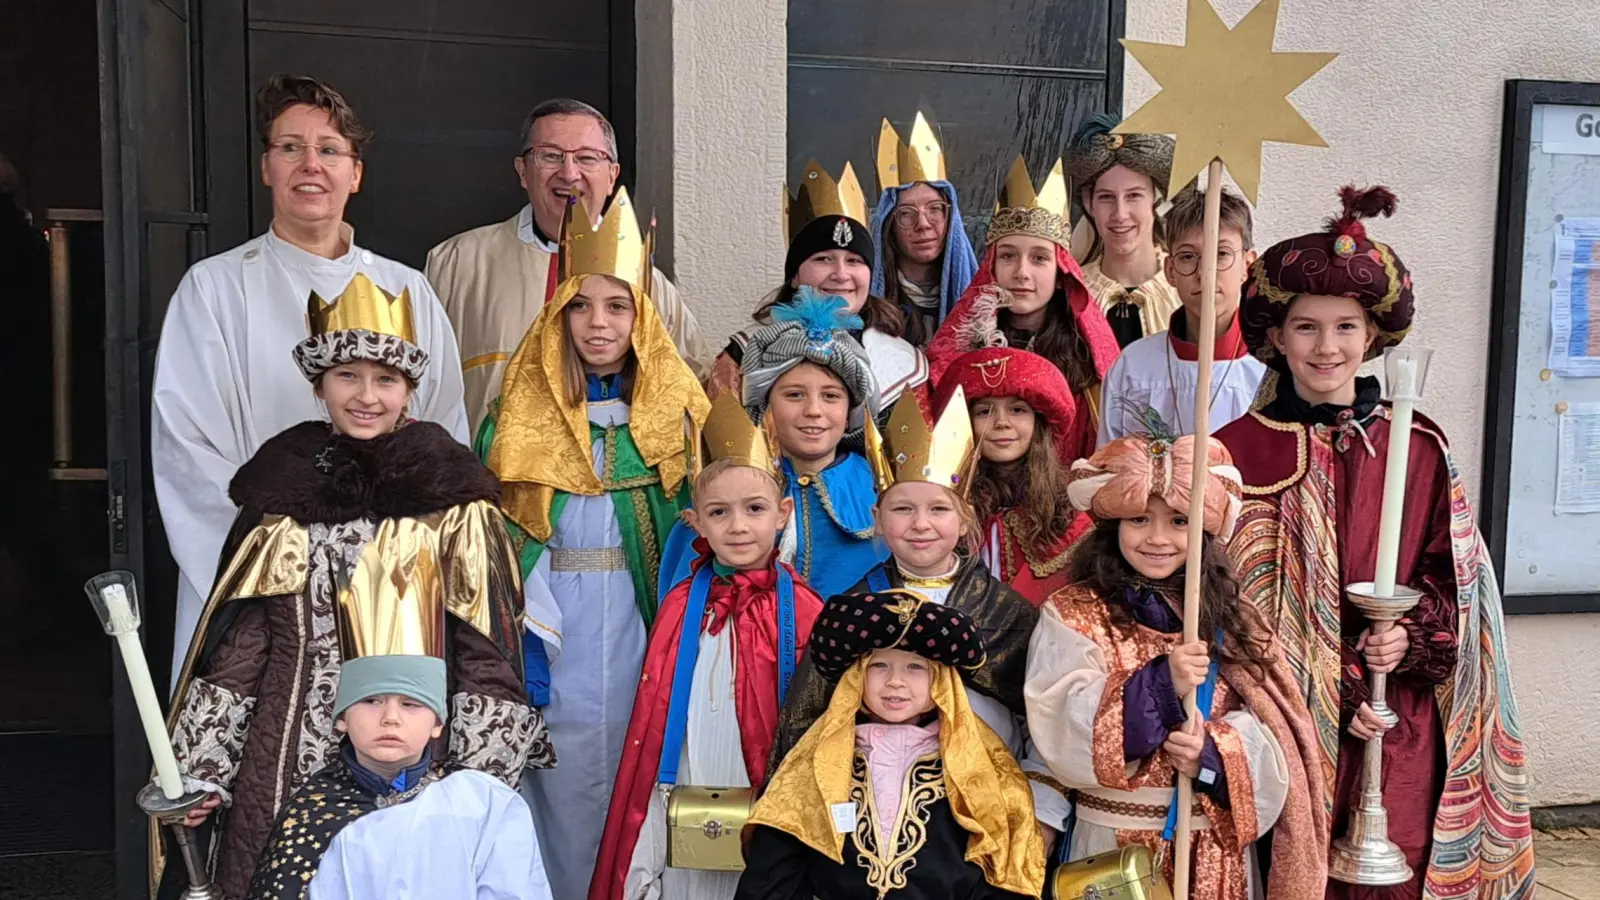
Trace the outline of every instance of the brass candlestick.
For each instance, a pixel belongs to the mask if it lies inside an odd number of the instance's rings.
[[[1387,836],[1387,811],[1383,803],[1382,788],[1383,736],[1381,732],[1366,742],[1360,801],[1352,810],[1347,834],[1334,842],[1330,853],[1329,878],[1343,883],[1366,886],[1392,886],[1406,883],[1414,876],[1403,853]],[[1375,635],[1384,632],[1420,602],[1421,592],[1397,585],[1389,597],[1378,596],[1372,582],[1346,586],[1345,592],[1350,601],[1365,614]],[[1398,723],[1398,718],[1385,701],[1387,673],[1372,673],[1369,706],[1388,729]]]

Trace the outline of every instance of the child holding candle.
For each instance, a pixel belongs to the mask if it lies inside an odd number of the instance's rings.
[[[336,760],[308,779],[283,808],[244,900],[386,900],[397,897],[494,897],[500,900],[552,900],[529,811],[518,791],[479,771],[451,767],[435,757],[429,743],[443,735],[446,721],[446,665],[440,657],[445,614],[437,595],[409,594],[399,599],[414,616],[402,616],[397,628],[368,597],[351,596],[340,612],[361,654],[342,663],[333,708],[336,731],[343,736]]]
[[[332,304],[312,293],[308,313],[311,335],[293,349],[293,356],[327,411],[328,421],[303,422],[268,440],[234,476],[229,494],[240,510],[222,556],[222,565],[178,681],[169,725],[187,789],[215,795],[192,814],[191,824],[212,817],[213,881],[228,899],[242,896],[278,814],[300,784],[339,757],[334,708],[341,659],[352,636],[336,620],[336,606],[353,598],[391,606],[417,594],[438,595],[447,608],[442,652],[452,690],[447,759],[517,785],[525,767],[546,767],[555,761],[541,716],[524,699],[521,647],[522,594],[512,546],[498,510],[499,491],[491,473],[439,425],[409,420],[406,411],[429,358],[413,341],[409,296],[391,297],[360,274]]]
[[[1242,576],[1242,596],[1268,616],[1297,674],[1318,731],[1332,834],[1343,835],[1350,808],[1359,797],[1364,741],[1384,728],[1367,703],[1369,672],[1388,672],[1387,701],[1399,723],[1383,733],[1383,769],[1389,838],[1402,850],[1415,877],[1397,888],[1369,888],[1330,883],[1330,897],[1395,900],[1460,893],[1467,884],[1486,895],[1517,896],[1533,887],[1532,846],[1516,706],[1510,694],[1498,586],[1445,438],[1436,424],[1418,414],[1405,438],[1409,465],[1404,483],[1386,483],[1384,462],[1394,435],[1377,379],[1358,375],[1361,364],[1402,341],[1411,324],[1415,302],[1410,274],[1392,248],[1368,237],[1364,220],[1393,214],[1396,200],[1387,189],[1342,189],[1343,212],[1323,230],[1281,242],[1266,251],[1253,267],[1239,313],[1251,352],[1269,366],[1255,410],[1216,433],[1237,460],[1247,499],[1230,551]],[[1344,593],[1345,586],[1374,580],[1378,559],[1385,551],[1395,560],[1397,582],[1421,592],[1421,602],[1394,627],[1376,635]],[[1383,492],[1403,490],[1403,518],[1380,539],[1379,513]]]
[[[669,861],[668,802],[672,790],[698,786],[730,789],[761,788],[779,713],[798,658],[823,602],[775,553],[778,534],[793,512],[793,500],[783,494],[779,453],[765,428],[755,425],[732,393],[717,397],[704,429],[704,468],[693,480],[693,508],[683,514],[697,537],[692,572],[666,594],[651,635],[589,896],[592,900],[730,900],[738,881],[738,873],[693,868],[690,861]],[[741,823],[723,822],[734,833]]]
[[[1066,493],[1068,457],[1065,446],[1078,410],[1062,373],[1037,354],[1004,346],[966,353],[951,364],[939,386],[940,402],[946,402],[959,386],[967,398],[979,457],[969,488],[973,509],[983,529],[979,554],[991,573],[1037,606],[1065,583],[1069,551],[1089,525],[1088,517],[1060,500]]]
[[[752,814],[746,867],[735,896],[741,900],[880,900],[889,896],[914,900],[1017,900],[1040,897],[1046,866],[1025,778],[1007,748],[969,705],[963,679],[985,664],[982,628],[964,613],[905,590],[890,590],[830,598],[818,619],[806,657],[832,689],[824,712],[780,767]]]
[[[1046,602],[1030,648],[1027,685],[1028,723],[1038,752],[1058,779],[1075,790],[1077,818],[1067,859],[1076,860],[1132,844],[1144,845],[1171,876],[1174,785],[1179,772],[1194,779],[1193,900],[1321,900],[1325,886],[1328,833],[1321,795],[1320,752],[1291,671],[1259,616],[1239,603],[1238,588],[1223,546],[1240,508],[1238,474],[1221,444],[1211,441],[1205,485],[1199,629],[1204,641],[1181,642],[1194,439],[1165,436],[1120,438],[1072,467],[1071,504],[1093,514],[1098,524],[1074,551],[1069,584]],[[1273,833],[1271,876],[1264,879],[1252,844],[1270,829]],[[1196,688],[1201,718],[1187,723],[1182,697]]]

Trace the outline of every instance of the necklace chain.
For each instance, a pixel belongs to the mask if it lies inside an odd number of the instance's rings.
[[[1173,354],[1170,335],[1165,348],[1166,353],[1165,357],[1169,378],[1169,385],[1174,403],[1174,410],[1175,422],[1179,434],[1186,434],[1182,427],[1182,403],[1178,393],[1173,367]],[[1232,368],[1239,358],[1236,356],[1229,360],[1222,377],[1213,387],[1207,406],[1208,414],[1214,407],[1215,402],[1227,380]],[[1198,379],[1195,387],[1198,389]]]

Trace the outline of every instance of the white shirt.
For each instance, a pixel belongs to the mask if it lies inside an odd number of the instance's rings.
[[[452,329],[432,288],[420,272],[355,246],[352,231],[345,225],[349,250],[336,260],[316,256],[268,233],[196,264],[185,274],[169,305],[157,350],[152,403],[152,463],[157,500],[180,576],[172,677],[176,681],[215,574],[222,546],[238,511],[227,492],[235,472],[266,440],[303,421],[326,418],[325,410],[291,356],[295,346],[309,335],[307,304],[312,291],[331,303],[360,271],[391,295],[408,290],[418,345],[429,354],[429,365],[407,409],[410,416],[439,423],[460,441],[468,440],[460,361]]]
[[[1149,335],[1126,346],[1103,381],[1098,446],[1103,446],[1117,438],[1149,432],[1137,411],[1148,407],[1178,436],[1194,432],[1195,398],[1199,372],[1194,345],[1167,331]],[[1248,353],[1238,331],[1236,316],[1232,327],[1216,341],[1217,350],[1212,369],[1209,429],[1211,433],[1249,412],[1267,367]]]

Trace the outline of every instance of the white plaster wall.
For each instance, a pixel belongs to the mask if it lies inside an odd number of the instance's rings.
[[[714,348],[719,349],[728,334],[744,326],[760,300],[782,277],[781,193],[785,178],[787,107],[787,1],[781,0],[645,0],[637,5],[639,68],[639,192],[647,209],[653,204],[660,216],[664,259],[671,262],[675,281]]]
[[[1397,217],[1370,225],[1372,235],[1395,246],[1413,272],[1419,304],[1412,341],[1436,349],[1423,408],[1446,429],[1469,486],[1477,486],[1480,467],[1491,290],[1504,80],[1517,78],[1600,82],[1600,4],[1590,0],[1342,0],[1284,0],[1276,39],[1279,50],[1331,50],[1343,54],[1292,96],[1295,104],[1331,145],[1326,149],[1267,144],[1256,230],[1260,246],[1309,230],[1337,211],[1336,189],[1347,182],[1388,184],[1401,200]],[[1526,738],[1533,803],[1549,805],[1600,802],[1600,767],[1594,763],[1600,675],[1600,616],[1514,617],[1508,621],[1515,684]],[[1128,0],[1126,35],[1135,39],[1180,43],[1183,37],[1186,0]],[[1157,85],[1129,58],[1125,106],[1130,111],[1152,95]],[[1226,22],[1235,24],[1256,0],[1213,0]]]

